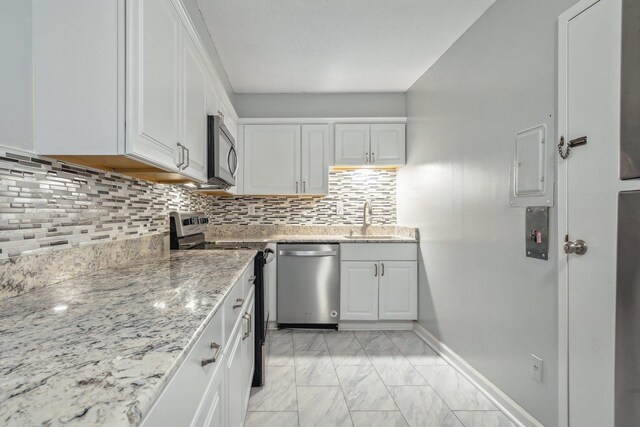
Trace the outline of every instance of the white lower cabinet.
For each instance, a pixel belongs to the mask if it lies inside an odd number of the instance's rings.
[[[417,261],[380,261],[379,290],[379,309],[378,318],[381,320],[413,320],[417,319]]]
[[[366,261],[343,261],[341,264],[341,285],[340,289],[341,307],[340,320],[378,320],[378,279],[375,273],[377,269],[377,263]]]
[[[358,243],[358,244],[341,244],[341,272],[340,287],[341,307],[340,320],[351,321],[405,320],[417,320],[417,244],[409,243],[394,244]]]
[[[239,329],[236,329],[230,341],[231,346],[227,363],[227,406],[228,410],[227,419],[229,427],[241,427],[243,420],[242,416],[243,411],[242,404],[242,370],[243,366],[242,359],[242,350],[241,346],[242,340],[242,335]]]
[[[254,296],[254,285],[244,287],[244,281],[253,275],[252,264],[229,292],[226,300],[206,327],[204,331],[142,422],[143,427],[169,427],[180,426],[203,427],[241,427],[244,423],[253,374],[254,362],[253,342]]]

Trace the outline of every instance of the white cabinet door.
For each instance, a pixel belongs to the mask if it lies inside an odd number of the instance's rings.
[[[417,320],[417,263],[414,261],[380,261],[379,290],[379,319],[384,320]]]
[[[406,151],[405,146],[405,124],[371,124],[371,141],[370,156],[371,164],[376,165],[400,166],[406,164],[405,155]]]
[[[377,262],[371,261],[343,262],[341,264],[340,295],[341,300],[340,304],[341,308],[340,320],[378,320],[378,273],[379,267]]]
[[[244,194],[283,195],[296,194],[301,191],[300,172],[300,151],[301,131],[299,125],[246,125],[244,129],[243,169],[244,175]]]
[[[203,182],[207,180],[206,160],[207,90],[207,73],[202,60],[189,34],[183,28],[182,59],[182,116],[181,137],[180,141],[187,149],[185,162],[182,173],[198,181]]]
[[[242,370],[242,395],[241,399],[243,411],[242,416],[244,420],[246,413],[246,409],[248,405],[249,398],[253,376],[254,364],[254,351],[255,345],[254,340],[255,334],[254,330],[255,310],[254,302],[252,297],[248,304],[243,321],[242,350],[243,367]]]
[[[225,416],[226,398],[226,369],[219,369],[210,384],[196,416],[191,424],[191,427],[219,427],[225,425],[226,420]]]
[[[175,171],[180,155],[177,145],[180,141],[179,122],[180,65],[181,61],[179,54],[182,24],[176,10],[170,0],[141,0],[129,2],[129,33],[128,73],[129,81],[127,90],[130,101],[127,126],[129,130],[126,147],[127,154],[157,165],[167,170]]]
[[[368,164],[368,160],[370,145],[370,124],[335,124],[335,160],[334,164],[338,166],[360,166]]]
[[[302,125],[301,168],[302,178],[302,193],[307,194],[328,194],[329,190],[329,170],[330,158],[329,125],[320,124],[318,125]]]
[[[227,421],[226,425],[230,427],[242,427],[243,420],[242,383],[242,371],[243,367],[242,360],[242,350],[241,346],[242,340],[242,328],[236,328],[229,342],[231,346],[227,358],[227,393],[226,397],[227,407]]]

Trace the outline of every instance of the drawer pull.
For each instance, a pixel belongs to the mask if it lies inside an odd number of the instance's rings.
[[[244,319],[248,321],[247,324],[247,331],[243,336],[243,340],[249,337],[252,331],[252,321],[251,323],[252,318],[251,314],[247,313],[246,312],[243,316]]]
[[[211,349],[216,349],[216,351],[213,357],[208,359],[206,358],[201,359],[201,366],[203,367],[211,363],[215,363],[217,360],[222,349],[222,346],[214,342],[212,342],[210,346]]]
[[[248,281],[250,284],[254,284],[256,279],[256,276],[254,275],[249,277]]]
[[[236,300],[236,304],[233,305],[233,309],[241,308],[244,301],[244,299],[242,298],[237,298]]]

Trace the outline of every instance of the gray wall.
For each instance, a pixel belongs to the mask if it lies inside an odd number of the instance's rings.
[[[398,224],[419,227],[422,241],[419,298],[419,322],[546,426],[558,425],[557,330],[557,253],[553,244],[549,262],[524,257],[524,208],[508,208],[509,172],[513,157],[514,132],[543,122],[548,125],[549,142],[555,140],[557,92],[557,16],[574,4],[576,0],[498,0],[407,92],[408,165],[398,174]],[[531,352],[544,359],[544,383],[536,383],[530,376],[530,356]],[[556,240],[557,211],[551,208],[551,240]]]
[[[0,64],[0,145],[30,150],[33,150],[32,81],[31,6],[31,1],[0,0],[0,7]]]
[[[405,117],[405,93],[338,93],[336,94],[235,94],[233,102],[239,117],[244,118],[270,118],[331,117]]]

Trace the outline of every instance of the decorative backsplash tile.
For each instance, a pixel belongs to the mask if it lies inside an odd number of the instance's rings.
[[[233,224],[242,225],[258,224],[269,225],[355,225],[362,224],[364,202],[370,200],[373,211],[373,223],[379,225],[396,225],[396,170],[386,170],[358,169],[360,170],[333,170],[330,174],[329,184],[330,194],[325,197],[297,197],[293,198],[281,197],[272,197],[266,198],[245,196],[212,198],[203,209],[209,217],[212,224],[217,225]],[[255,215],[248,215],[249,205],[255,206]],[[343,213],[338,215],[338,203],[342,203]]]
[[[266,225],[356,225],[362,222],[362,207],[365,200],[370,200],[373,208],[373,225],[396,225],[396,172],[392,170],[335,170],[330,173],[330,195],[324,198],[246,197],[216,197],[199,195],[182,186],[155,184],[113,173],[90,169],[44,158],[31,157],[0,151],[0,259],[74,247],[107,241],[119,240],[168,231],[168,212],[175,210],[203,210],[210,218],[211,224]],[[248,215],[248,205],[255,205],[256,215]],[[337,215],[337,202],[343,204],[343,214]]]

